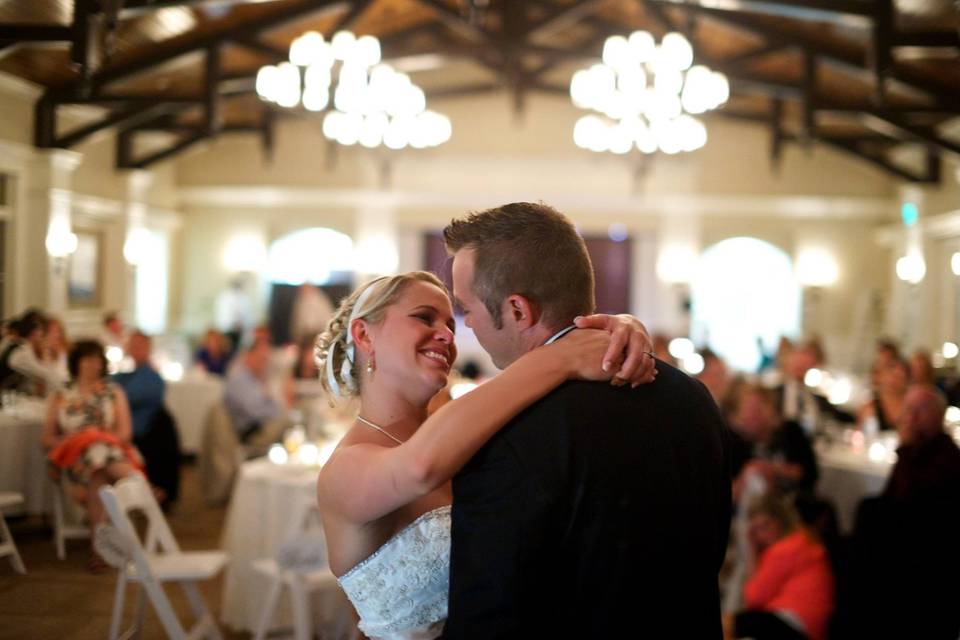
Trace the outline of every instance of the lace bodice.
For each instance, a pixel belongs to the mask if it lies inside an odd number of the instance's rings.
[[[439,637],[447,615],[449,575],[450,533],[450,506],[445,506],[425,513],[394,536],[370,556],[339,578],[339,582],[361,618],[359,628],[368,637],[395,640],[424,640]]]

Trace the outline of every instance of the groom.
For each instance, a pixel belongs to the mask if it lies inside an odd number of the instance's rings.
[[[635,637],[666,638],[720,638],[721,632],[717,575],[725,553],[730,516],[730,484],[726,432],[717,409],[705,387],[669,365],[657,361],[659,375],[653,383],[635,388],[590,382],[568,382],[519,415],[495,436],[454,479],[449,611],[444,638]],[[543,204],[513,203],[455,220],[444,229],[444,240],[453,257],[453,290],[466,322],[498,367],[505,367],[525,353],[561,336],[577,317],[594,311],[594,273],[584,243],[567,217]]]

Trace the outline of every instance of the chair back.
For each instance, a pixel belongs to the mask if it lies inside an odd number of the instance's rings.
[[[140,562],[137,557],[144,553],[177,553],[181,550],[150,488],[142,475],[134,474],[119,481],[113,485],[106,485],[100,488],[100,496],[111,522],[125,539],[139,568]],[[140,511],[146,518],[148,525],[142,542],[129,514],[134,511]]]
[[[230,416],[223,402],[214,403],[207,415],[199,461],[201,483],[204,500],[211,505],[225,504],[229,498],[243,449],[235,430]]]
[[[296,573],[306,573],[328,568],[327,547],[316,498],[304,496],[295,505],[283,542],[276,551],[274,558],[281,568]]]

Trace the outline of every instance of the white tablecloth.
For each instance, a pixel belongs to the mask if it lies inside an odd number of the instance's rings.
[[[14,412],[0,411],[0,490],[21,493],[25,498],[22,506],[9,508],[9,512],[16,513],[42,514],[48,510],[48,499],[52,484],[48,479],[45,456],[40,441],[45,405],[42,401],[21,400]]]
[[[890,461],[877,462],[872,460],[864,453],[856,452],[847,446],[840,445],[827,448],[818,448],[818,458],[820,474],[818,485],[818,493],[832,501],[836,509],[841,532],[845,534],[852,533],[857,507],[863,498],[880,494],[884,488],[893,465]]]
[[[269,582],[251,568],[254,560],[271,556],[280,546],[288,532],[293,514],[300,500],[315,497],[318,468],[293,465],[275,465],[265,459],[256,459],[242,465],[235,485],[223,535],[223,547],[229,554],[222,605],[222,621],[231,627],[241,630],[255,630]],[[332,585],[314,596],[312,604],[316,630],[325,638],[348,638],[355,626],[349,603],[338,586]],[[281,601],[276,621],[281,625],[292,626],[288,593]]]
[[[175,421],[180,438],[182,451],[193,454],[200,453],[203,431],[207,416],[212,406],[223,397],[223,381],[214,375],[200,378],[189,378],[179,381],[166,383],[166,405]]]

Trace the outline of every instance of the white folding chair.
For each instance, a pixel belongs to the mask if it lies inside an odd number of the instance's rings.
[[[114,640],[118,639],[123,612],[125,589],[128,581],[140,583],[134,624],[122,637],[128,638],[139,633],[143,620],[143,591],[147,594],[169,638],[179,640],[205,637],[220,640],[221,634],[197,587],[197,582],[215,577],[226,564],[226,553],[219,551],[182,553],[145,479],[137,474],[100,488],[100,495],[111,523],[117,530],[127,557],[119,571],[109,638]],[[163,586],[166,581],[180,584],[197,619],[195,625],[187,632],[181,624]],[[136,509],[146,515],[147,527],[142,543],[128,514]]]
[[[336,579],[330,570],[326,558],[326,546],[319,518],[319,510],[314,498],[305,498],[298,503],[284,543],[275,556],[254,561],[253,568],[258,572],[270,578],[270,585],[264,599],[255,636],[255,640],[263,640],[269,631],[284,587],[290,590],[294,619],[294,640],[310,640],[313,636],[313,622],[310,598],[313,592],[327,585],[336,584]],[[304,567],[290,566],[290,554],[295,555],[305,544],[316,545],[308,551],[308,555],[315,556]]]
[[[53,518],[54,542],[58,559],[64,560],[66,555],[66,539],[88,539],[90,534],[88,525],[83,522],[83,512],[68,495],[68,489],[66,478],[61,475],[60,481],[52,480]]]
[[[13,506],[23,502],[23,498],[22,494],[10,492],[0,492],[0,557],[11,556],[11,562],[14,570],[21,574],[25,574],[26,570],[12,536],[6,523],[2,510],[4,508]]]

